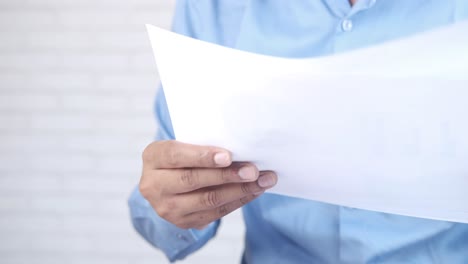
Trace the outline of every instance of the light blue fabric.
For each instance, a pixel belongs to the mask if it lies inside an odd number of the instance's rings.
[[[375,44],[421,32],[468,18],[468,0],[360,0],[352,9],[347,0],[212,0],[186,0],[177,2],[173,27],[173,31],[192,37],[226,46],[257,53],[286,57],[310,57],[338,53]],[[246,246],[242,263],[397,263],[437,263],[468,264],[468,225],[400,216],[356,209],[270,194],[266,194],[243,208],[246,225]],[[201,231],[180,229],[158,217],[139,192],[135,190],[129,202],[134,226],[149,242],[163,250],[171,261],[183,258],[205,244],[216,232],[218,221]],[[172,139],[174,135],[163,92],[161,89],[156,104],[156,114],[159,125],[158,139]]]

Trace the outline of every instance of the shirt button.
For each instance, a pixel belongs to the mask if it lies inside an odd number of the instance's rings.
[[[344,21],[343,19],[341,26],[343,31],[348,32],[352,30],[353,26],[353,24],[351,20],[347,19],[345,19]]]

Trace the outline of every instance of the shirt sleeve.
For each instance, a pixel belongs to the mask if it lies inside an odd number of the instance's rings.
[[[154,246],[162,250],[171,262],[182,259],[200,248],[215,235],[220,222],[219,220],[212,223],[202,230],[190,229],[182,229],[159,217],[147,200],[143,197],[137,188],[135,188],[128,201],[130,209],[131,218],[134,228],[150,243]],[[196,38],[198,29],[197,22],[198,11],[193,5],[194,1],[187,1],[177,1],[173,22],[172,30],[178,33],[188,36]],[[161,86],[156,97],[155,110],[156,118],[158,125],[158,130],[156,140],[165,140],[174,139],[174,133],[164,94]]]
[[[171,262],[182,259],[200,248],[210,239],[215,235],[220,221],[213,222],[207,227],[202,230],[190,229],[182,229],[165,220],[158,216],[147,200],[143,198],[136,187],[129,200],[129,204],[132,221],[134,228],[150,243],[154,246],[162,250]]]

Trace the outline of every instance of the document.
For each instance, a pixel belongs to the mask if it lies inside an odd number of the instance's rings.
[[[251,161],[261,170],[274,170],[278,175],[278,184],[269,192],[350,207],[409,216],[468,223],[468,22],[462,22],[393,41],[344,53],[314,58],[293,59],[265,56],[224,47],[193,39],[150,26],[148,30],[177,140],[188,143],[223,147],[231,151],[235,161]]]

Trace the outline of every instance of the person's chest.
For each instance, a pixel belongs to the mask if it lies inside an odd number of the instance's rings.
[[[251,52],[284,57],[311,57],[336,53],[363,47],[411,35],[468,18],[468,1],[464,0],[418,0],[406,1],[384,0],[359,0],[352,8],[347,0],[329,0],[285,1],[277,0],[261,1],[247,0],[241,1],[223,0],[221,1],[199,1],[197,6],[203,28],[203,30],[197,38],[226,46]]]

